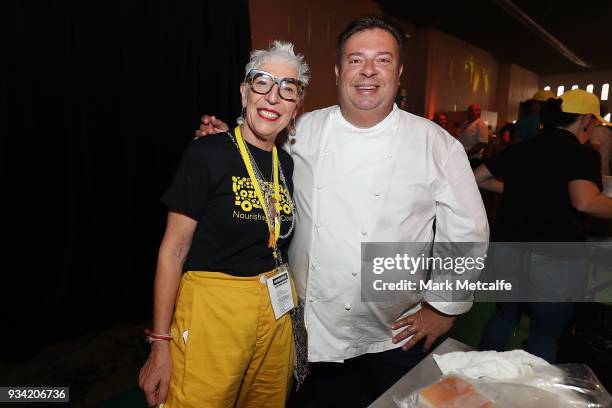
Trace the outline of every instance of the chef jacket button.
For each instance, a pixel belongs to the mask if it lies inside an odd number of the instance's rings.
[[[353,271],[352,274],[352,276],[357,276],[358,274],[358,272],[357,271]]]
[[[391,158],[394,156],[390,153],[388,153],[387,156],[387,158]]]
[[[381,196],[381,192],[380,191],[376,191],[374,194],[375,197],[379,197]]]
[[[316,186],[317,190],[321,190],[323,187],[323,185],[321,184],[319,184]]]
[[[351,309],[351,305],[349,303],[345,303],[344,307],[347,311]]]
[[[315,228],[319,229],[321,226],[319,223],[316,223],[315,226]]]
[[[361,233],[363,236],[367,236],[368,235],[368,231],[366,230],[362,230]]]
[[[311,269],[314,270],[318,269],[317,268],[317,263],[314,263],[314,261],[311,265]]]
[[[323,153],[326,154],[330,151],[326,148],[324,150],[323,148]]]

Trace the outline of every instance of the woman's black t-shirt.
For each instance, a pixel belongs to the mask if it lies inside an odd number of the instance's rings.
[[[267,247],[269,234],[266,219],[239,151],[227,133],[222,133],[201,138],[194,141],[187,148],[178,169],[170,186],[161,199],[172,210],[198,221],[190,249],[183,267],[183,271],[215,271],[237,276],[254,276],[275,268],[275,263],[271,249]],[[268,184],[272,168],[272,153],[249,144],[249,149]],[[288,193],[281,182],[280,195],[281,213],[281,236],[289,230],[293,216],[288,201]],[[290,193],[293,189],[292,181],[293,163],[288,153],[279,148],[278,156]],[[277,241],[285,263],[290,237]]]
[[[511,146],[491,158],[485,165],[495,177],[503,177],[504,189],[496,223],[492,230],[492,239],[497,241],[516,242],[579,242],[587,240],[582,223],[582,216],[571,204],[568,185],[571,180],[585,180],[593,182],[601,191],[602,183],[599,153],[589,146],[580,144],[576,136],[565,130],[556,128],[547,130],[534,138]]]

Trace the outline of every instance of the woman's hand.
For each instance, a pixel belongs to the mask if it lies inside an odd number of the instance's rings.
[[[172,369],[172,361],[170,349],[170,345],[168,341],[156,341],[151,344],[151,351],[147,360],[140,371],[139,378],[139,386],[144,392],[148,405],[152,407],[165,402],[167,397],[170,377]]]

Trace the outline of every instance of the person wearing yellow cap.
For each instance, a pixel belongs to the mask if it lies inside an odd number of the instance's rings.
[[[544,90],[539,90],[528,101],[521,102],[519,110],[519,117],[513,129],[512,138],[513,142],[518,142],[528,140],[536,136],[541,130],[541,122],[539,113],[541,108],[541,104],[551,98],[555,99],[555,95],[552,92]]]
[[[538,90],[532,97],[531,99],[541,102],[545,102],[552,98],[553,100],[556,97],[554,93],[548,90]]]
[[[604,218],[612,218],[612,200],[601,193],[602,187],[599,154],[586,144],[597,124],[608,123],[601,117],[599,101],[595,95],[582,90],[571,90],[557,99],[552,98],[542,103],[541,117],[543,129],[538,137],[511,146],[493,157],[474,171],[479,187],[504,194],[492,230],[492,241],[505,242],[586,242],[586,233],[582,225],[582,213]],[[562,259],[552,258],[538,249],[532,249],[527,259],[520,257],[523,252],[510,248],[504,250],[504,257],[495,257],[493,263],[497,271],[515,273],[525,269],[529,275],[531,302],[526,305],[530,312],[530,331],[525,350],[555,363],[559,339],[569,325],[575,304],[561,301],[564,297],[552,299],[553,289],[566,293],[584,282],[587,268],[586,256],[582,253]],[[498,303],[496,312],[487,324],[480,345],[483,350],[504,350],[509,337],[520,318],[522,303]],[[536,281],[543,285],[536,288]],[[534,295],[539,302],[533,301]]]

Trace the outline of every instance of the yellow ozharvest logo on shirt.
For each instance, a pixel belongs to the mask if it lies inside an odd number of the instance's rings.
[[[242,177],[232,176],[232,189],[235,194],[235,205],[240,207],[245,212],[250,212],[253,208],[262,209],[250,178],[248,177]],[[281,212],[287,215],[291,214],[291,210],[288,201],[288,194],[286,189],[281,184],[280,189],[280,204]],[[272,188],[272,182],[264,181],[264,189],[268,188]]]

